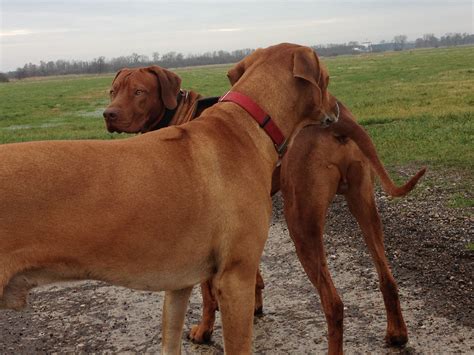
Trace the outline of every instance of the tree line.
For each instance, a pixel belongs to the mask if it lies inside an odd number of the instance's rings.
[[[154,52],[151,57],[141,54],[134,53],[128,56],[121,56],[108,60],[102,56],[89,61],[75,60],[70,60],[42,61],[38,64],[29,63],[18,69],[8,73],[8,77],[19,79],[36,76],[62,75],[69,74],[98,74],[115,72],[122,68],[127,67],[131,68],[154,65],[158,65],[165,68],[172,68],[216,64],[225,64],[238,62],[252,52],[254,49],[241,49],[230,52],[221,50],[202,54],[193,54],[185,55],[173,51],[162,54]]]
[[[473,44],[474,42],[474,34],[462,33],[448,33],[438,39],[434,34],[430,33],[431,34],[426,34],[422,37],[415,40],[415,48],[428,48],[432,47],[436,48],[442,46],[453,46]]]
[[[6,81],[10,78],[22,79],[27,77],[72,74],[92,74],[111,73],[125,67],[129,68],[154,65],[158,65],[165,68],[171,68],[215,64],[228,64],[238,62],[254,50],[248,48],[229,52],[221,50],[199,54],[191,54],[185,55],[174,51],[165,53],[153,52],[151,56],[134,53],[128,56],[122,56],[114,58],[108,60],[102,56],[89,61],[73,60],[42,61],[38,64],[29,63],[6,74],[0,73],[0,81]],[[332,56],[354,54],[365,52],[379,52],[383,51],[446,46],[453,46],[474,44],[474,35],[466,33],[448,33],[438,39],[434,34],[426,34],[412,42],[407,42],[407,35],[396,35],[391,42],[382,41],[376,45],[368,42],[362,43],[352,41],[344,44],[333,44],[312,46],[320,56]]]

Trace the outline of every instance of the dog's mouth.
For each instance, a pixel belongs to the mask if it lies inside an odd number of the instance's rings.
[[[144,132],[141,124],[136,124],[135,119],[127,120],[120,119],[113,121],[107,120],[106,118],[105,122],[107,131],[110,133],[131,133],[135,134],[138,133],[142,133]]]
[[[106,126],[106,128],[109,133],[113,133],[118,132],[116,133],[120,133],[122,132],[118,130],[112,123],[107,120],[105,120]]]

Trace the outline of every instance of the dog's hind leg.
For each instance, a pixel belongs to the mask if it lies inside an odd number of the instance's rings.
[[[25,308],[27,304],[27,298],[29,291],[35,285],[30,285],[27,280],[21,274],[16,276],[12,277],[3,289],[3,292],[0,298],[0,309],[12,309],[17,311],[21,310]]]
[[[0,295],[0,308],[20,310],[26,307],[28,294],[30,290],[36,287],[57,282],[78,280],[83,278],[80,271],[66,263],[62,264],[40,266],[42,263],[36,262],[34,266],[30,263],[19,261],[13,269],[14,262],[10,263],[10,278],[8,279],[8,272],[5,268],[2,277],[5,277],[5,284]]]
[[[201,283],[201,291],[203,302],[203,307],[201,321],[199,324],[193,326],[188,336],[189,339],[195,343],[202,343],[209,342],[212,336],[215,319],[215,313],[218,309],[217,301],[213,294],[213,285],[211,280]]]
[[[213,293],[213,284],[212,280],[209,280],[200,284],[203,303],[203,309],[200,323],[192,327],[188,337],[193,342],[199,344],[210,342],[213,331],[215,320],[215,314],[218,309],[218,305],[217,300]],[[262,291],[264,288],[264,282],[259,269],[256,276],[255,297],[255,302],[254,315],[261,315],[263,312],[263,298]]]
[[[185,316],[187,308],[187,304],[193,287],[189,287],[181,290],[166,291],[163,310],[162,331],[162,354],[181,354],[181,337],[183,329]]]
[[[264,288],[264,281],[261,275],[260,270],[261,269],[258,269],[256,277],[255,296],[255,302],[254,313],[255,315],[259,315],[263,314],[263,298],[262,291]]]
[[[343,304],[334,285],[328,269],[323,241],[324,224],[328,207],[336,192],[339,179],[339,173],[337,167],[331,166],[324,171],[320,169],[317,174],[307,174],[307,179],[300,179],[305,173],[298,178],[292,173],[292,177],[297,179],[289,184],[282,184],[282,191],[285,202],[285,216],[290,233],[296,248],[298,257],[311,282],[317,288],[328,325],[328,354],[342,354],[343,348]]]
[[[351,165],[348,172],[349,190],[345,196],[350,210],[358,222],[378,273],[380,290],[381,290],[387,314],[387,326],[386,341],[389,345],[396,346],[403,346],[408,341],[407,329],[402,315],[396,282],[390,270],[389,264],[385,255],[382,224],[379,216],[377,210],[373,192],[374,188],[370,170],[358,162]]]
[[[22,271],[25,267],[21,261],[11,258],[7,255],[1,255],[0,276],[0,309],[7,309],[20,310],[26,307],[28,293],[31,288],[36,285],[28,281],[24,274],[22,276]]]

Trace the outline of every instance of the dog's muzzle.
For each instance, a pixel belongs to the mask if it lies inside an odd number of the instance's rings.
[[[338,102],[336,100],[335,111],[337,112],[332,112],[329,114],[325,114],[321,121],[322,128],[323,127],[327,127],[334,123],[335,123],[338,121],[340,113],[340,110]]]

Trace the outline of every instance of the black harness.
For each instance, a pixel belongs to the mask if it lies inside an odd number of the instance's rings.
[[[177,110],[182,99],[185,94],[181,89],[177,96],[177,104],[175,108],[170,110],[171,109],[166,108],[163,117],[153,129],[153,130],[157,130],[163,128],[168,127]]]
[[[169,126],[176,112],[183,97],[187,97],[187,93],[181,89],[177,96],[177,106],[173,109],[169,109],[165,108],[164,116],[158,121],[156,125],[150,125],[147,131],[158,130]],[[195,104],[194,109],[192,116],[192,120],[200,116],[203,111],[217,103],[220,97],[216,96],[217,97],[209,97],[198,99]]]
[[[220,97],[216,96],[217,97],[209,97],[198,99],[196,102],[192,117],[192,119],[199,117],[202,112],[206,109],[212,106],[217,103]]]

